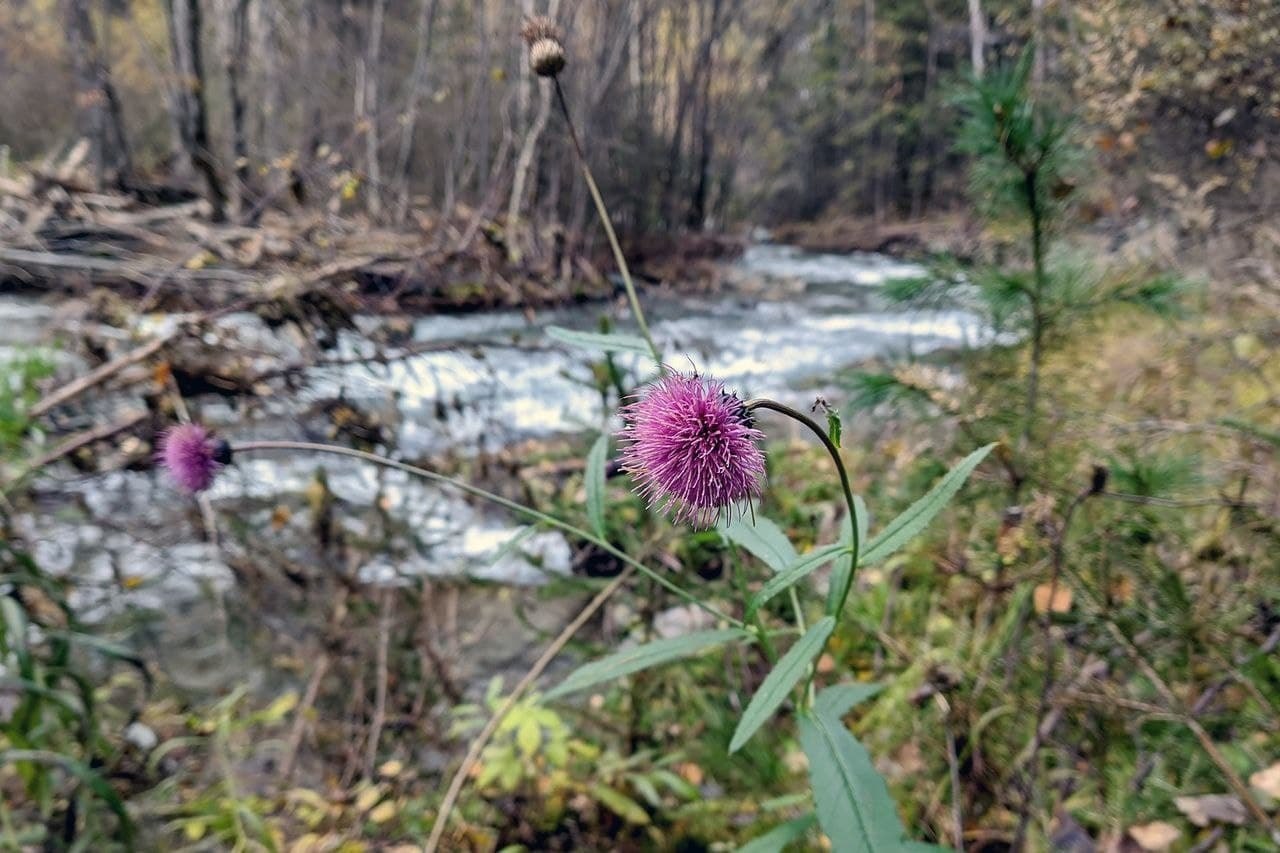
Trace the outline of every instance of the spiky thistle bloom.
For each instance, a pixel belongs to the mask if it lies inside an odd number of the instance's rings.
[[[162,437],[157,459],[178,486],[191,493],[203,491],[211,486],[219,470],[231,461],[231,450],[227,442],[216,438],[202,426],[195,424],[183,424],[168,430]]]
[[[670,373],[652,384],[633,402],[621,409],[626,424],[619,436],[623,445],[622,468],[638,481],[639,491],[659,511],[673,513],[676,520],[704,527],[712,525],[721,512],[735,504],[760,496],[765,472],[765,458],[759,444],[762,438],[743,402],[720,382],[693,375]]]
[[[556,24],[545,16],[536,16],[526,20],[521,30],[521,35],[529,49],[529,59],[532,70],[540,76],[555,77],[565,67],[567,60],[560,31]]]

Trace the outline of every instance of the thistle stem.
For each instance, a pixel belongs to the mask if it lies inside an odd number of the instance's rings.
[[[833,599],[836,603],[833,615],[838,615],[842,609],[858,565],[860,546],[859,520],[857,507],[848,474],[839,450],[819,424],[802,412],[779,402],[765,398],[756,398],[746,402],[745,407],[748,412],[758,409],[770,410],[789,417],[805,426],[817,436],[831,457],[838,472],[844,497],[848,511],[851,530],[851,553],[852,567],[844,586]]]
[[[301,441],[281,440],[239,442],[232,446],[233,455],[253,452],[278,450],[323,453],[347,457],[407,473],[416,477],[452,487],[532,520],[560,530],[595,545],[656,582],[684,601],[698,607],[717,619],[741,629],[745,627],[743,623],[701,600],[681,587],[591,532],[483,489],[442,474],[365,451],[334,445]]]
[[[609,212],[590,169],[558,78],[553,78],[553,84],[559,106],[567,125],[575,156],[605,231],[626,290],[631,310],[640,332],[648,345],[652,355],[660,370],[663,369],[663,360],[648,327],[630,271],[611,221]]]

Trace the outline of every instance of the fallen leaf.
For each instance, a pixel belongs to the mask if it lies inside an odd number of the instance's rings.
[[[701,784],[704,778],[704,772],[700,766],[691,762],[686,762],[681,764],[676,768],[679,775],[692,785],[697,786]]]
[[[1249,779],[1250,786],[1273,800],[1280,800],[1280,761],[1268,767],[1252,774]]]
[[[373,823],[378,824],[384,823],[392,819],[398,814],[399,808],[398,804],[394,801],[389,800],[384,802],[373,808],[369,814],[369,818]]]
[[[1181,835],[1180,829],[1166,822],[1156,821],[1131,827],[1128,831],[1129,836],[1145,851],[1156,853],[1167,850]]]
[[[1200,796],[1185,796],[1174,798],[1175,805],[1195,826],[1206,827],[1215,822],[1241,825],[1246,822],[1247,816],[1244,806],[1237,797],[1230,795],[1202,795]]]
[[[1065,613],[1071,609],[1073,597],[1071,590],[1060,583],[1055,586],[1048,583],[1036,586],[1033,597],[1035,611],[1039,614],[1043,614],[1051,608],[1053,613]]]

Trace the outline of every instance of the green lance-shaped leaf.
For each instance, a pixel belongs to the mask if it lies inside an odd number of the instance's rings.
[[[768,581],[747,604],[747,619],[751,618],[765,603],[805,578],[849,548],[848,543],[839,543],[815,549],[796,559]]]
[[[904,842],[905,831],[884,780],[875,769],[868,752],[839,721],[815,709],[814,713],[802,715],[799,720],[800,743],[808,760],[811,783],[820,825],[831,841],[834,853],[880,853],[900,850]]]
[[[546,694],[547,699],[557,698],[579,690],[649,668],[691,656],[731,641],[750,637],[747,632],[737,629],[720,629],[693,633],[669,639],[659,640],[625,649],[583,666],[576,670],[563,682]]]
[[[802,838],[816,822],[816,816],[811,813],[806,815],[780,824],[768,832],[752,840],[738,849],[737,853],[782,853],[788,845]]]
[[[991,443],[969,455],[943,477],[937,485],[900,515],[891,521],[865,548],[859,560],[859,565],[879,563],[890,556],[922,531],[955,495],[973,471],[996,445]]]
[[[870,683],[848,683],[831,686],[818,693],[814,706],[816,712],[832,719],[839,720],[855,706],[877,696],[883,689],[883,685]]]
[[[652,358],[651,350],[644,339],[637,336],[614,333],[597,333],[574,330],[556,326],[550,326],[545,330],[550,338],[580,349],[610,353],[632,353]]]
[[[785,700],[794,686],[803,678],[809,665],[822,649],[835,626],[835,620],[831,617],[825,617],[810,628],[788,651],[778,662],[765,679],[745,709],[731,740],[729,752],[736,752],[771,718],[777,709]]]
[[[587,455],[585,473],[586,509],[592,530],[602,539],[605,535],[605,496],[606,480],[605,471],[608,447],[608,433],[599,436]]]
[[[762,561],[775,573],[783,572],[797,560],[797,553],[789,540],[777,524],[763,516],[752,517],[748,516],[731,522],[723,518],[716,527],[724,538],[744,549]]]

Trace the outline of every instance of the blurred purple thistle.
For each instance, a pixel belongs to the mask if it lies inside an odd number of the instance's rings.
[[[672,513],[675,520],[703,527],[711,526],[723,510],[737,503],[757,498],[762,492],[766,461],[759,444],[764,434],[757,429],[743,402],[719,381],[673,373],[663,377],[641,392],[640,398],[621,409],[626,423],[619,436],[623,444],[622,467],[638,481],[638,490],[654,509]]]
[[[216,438],[202,426],[195,424],[183,424],[170,429],[163,435],[157,455],[158,460],[178,486],[187,492],[196,493],[206,490],[212,485],[219,470],[231,460],[230,447],[226,442]]]

